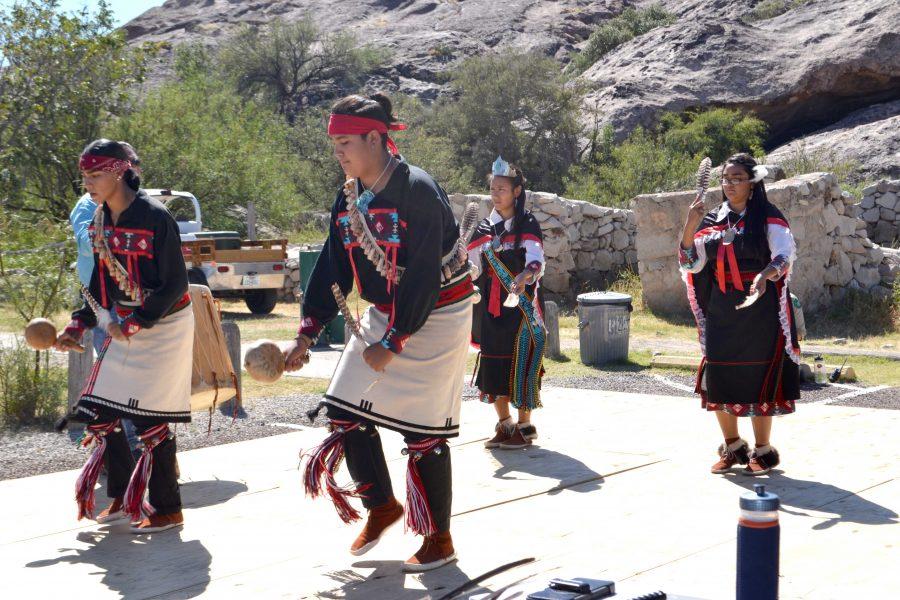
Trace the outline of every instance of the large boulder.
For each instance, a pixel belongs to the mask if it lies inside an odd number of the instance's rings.
[[[654,122],[660,112],[708,106],[729,106],[753,111],[770,125],[770,143],[783,142],[828,126],[855,110],[896,98],[900,79],[900,38],[895,31],[900,20],[900,4],[894,0],[836,0],[806,3],[775,18],[747,23],[747,3],[724,0],[668,0],[662,3],[678,16],[678,23],[651,31],[611,51],[584,74],[593,89],[586,101],[621,133]]]

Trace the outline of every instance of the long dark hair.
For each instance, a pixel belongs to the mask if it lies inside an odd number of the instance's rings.
[[[382,92],[377,92],[367,96],[355,95],[345,96],[334,103],[330,113],[370,118],[380,121],[388,126],[399,121],[393,110],[393,106],[389,97]],[[388,134],[382,134],[382,147],[387,149]]]
[[[526,201],[526,196],[525,185],[527,181],[521,169],[515,165],[511,164],[510,167],[512,174],[505,177],[511,181],[513,190],[517,187],[521,188],[519,194],[515,197],[513,223],[513,231],[515,235],[515,248],[520,247],[523,234],[523,230],[526,219],[526,211],[525,207]]]
[[[82,155],[86,154],[107,157],[131,162],[135,166],[140,165],[140,160],[136,152],[132,146],[126,142],[113,141],[105,138],[101,138],[90,143],[83,150]],[[141,178],[133,168],[130,168],[123,173],[123,181],[134,191],[138,191],[141,183]]]
[[[764,181],[760,181],[752,184],[751,193],[747,203],[745,221],[746,225],[745,232],[745,239],[759,248],[767,248],[767,216],[770,204],[765,188]],[[740,153],[730,156],[723,165],[723,176],[725,167],[732,165],[740,167],[745,171],[751,180],[755,177],[754,168],[758,165],[753,157],[746,153]]]

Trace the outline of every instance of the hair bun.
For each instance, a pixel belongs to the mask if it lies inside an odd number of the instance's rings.
[[[390,123],[398,121],[397,117],[394,113],[391,99],[383,92],[379,91],[367,96],[368,99],[374,101],[380,105]]]

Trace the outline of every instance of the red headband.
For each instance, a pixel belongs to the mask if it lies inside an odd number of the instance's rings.
[[[370,118],[350,115],[338,114],[331,114],[328,125],[328,135],[365,135],[374,130],[381,134],[386,134],[390,131],[401,131],[407,129],[406,125],[402,123],[392,123],[388,125],[379,120]],[[389,136],[387,144],[389,151],[393,154],[399,154],[398,148]]]
[[[117,159],[113,157],[100,156],[89,154],[84,154],[80,156],[79,165],[79,169],[86,172],[97,171],[102,171],[112,173],[117,173],[125,171],[133,166],[130,161]]]

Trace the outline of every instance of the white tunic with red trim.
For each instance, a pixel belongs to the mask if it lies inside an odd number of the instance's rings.
[[[449,438],[459,434],[460,404],[471,324],[474,287],[466,264],[461,266],[444,281],[442,277],[444,258],[455,254],[460,233],[446,194],[428,174],[402,161],[362,213],[370,237],[391,263],[404,270],[398,282],[387,280],[367,257],[350,223],[347,199],[342,189],[334,202],[328,241],[317,261],[304,294],[302,333],[314,338],[339,311],[331,287],[336,283],[346,296],[355,285],[361,297],[374,305],[366,311],[361,323],[366,342],[353,338],[348,342],[323,401],[397,431]],[[378,343],[395,353],[384,373],[375,373],[362,358],[367,346]]]
[[[723,410],[737,416],[769,416],[794,412],[794,400],[799,399],[799,350],[788,286],[792,264],[796,257],[796,248],[787,221],[778,209],[770,203],[767,208],[764,237],[751,235],[748,230],[746,214],[732,212],[727,202],[704,218],[695,236],[693,248],[681,250],[680,263],[691,307],[697,321],[701,346],[704,356],[699,372],[696,391],[701,395],[703,406],[709,410]],[[768,282],[766,291],[758,301],[743,310],[736,309],[746,298],[752,279],[771,263],[783,275],[777,282]]]
[[[128,341],[109,340],[100,354],[75,410],[87,421],[101,416],[176,422],[189,421],[194,319],[190,304],[187,275],[177,223],[161,203],[139,190],[132,204],[120,214],[115,225],[106,206],[103,232],[91,230],[91,236],[104,235],[111,254],[126,272],[131,283],[141,291],[135,300],[122,290],[110,274],[112,265],[100,260],[96,254],[89,292],[102,307],[101,312],[116,311]],[[79,337],[85,329],[102,325],[90,304],[86,303],[73,313],[68,331]]]

